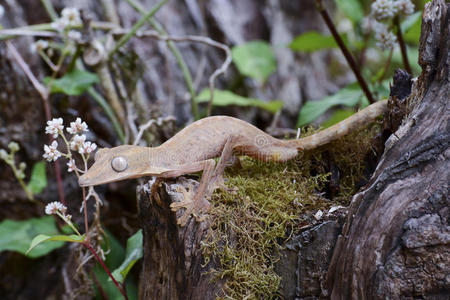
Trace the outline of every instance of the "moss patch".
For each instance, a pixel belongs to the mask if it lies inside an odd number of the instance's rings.
[[[347,205],[356,191],[357,184],[362,178],[365,165],[363,160],[370,149],[370,141],[378,130],[372,126],[329,145],[304,154],[296,159],[285,163],[264,163],[246,157],[241,159],[242,168],[227,170],[226,176],[227,184],[234,192],[217,191],[211,198],[212,206],[211,212],[212,220],[211,230],[203,245],[204,257],[220,261],[220,268],[212,271],[216,278],[226,278],[224,289],[225,299],[268,299],[276,297],[281,278],[274,272],[274,264],[278,259],[278,252],[291,235],[299,233],[302,227],[308,224],[311,215],[320,209],[325,210],[334,205]],[[339,169],[339,190],[332,201],[324,196],[330,180],[329,164]]]

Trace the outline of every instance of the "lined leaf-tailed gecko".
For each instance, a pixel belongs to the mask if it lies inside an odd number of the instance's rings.
[[[95,155],[95,162],[84,175],[79,178],[79,186],[90,186],[146,176],[154,176],[162,178],[176,177],[187,174],[203,171],[199,186],[193,199],[188,199],[186,192],[184,201],[171,203],[171,209],[175,211],[181,208],[186,208],[185,213],[178,220],[179,225],[184,226],[191,214],[197,217],[208,212],[210,205],[207,199],[217,186],[218,181],[221,177],[227,164],[234,154],[245,155],[264,161],[271,161],[282,162],[292,159],[298,155],[300,151],[309,150],[327,144],[372,121],[387,109],[387,101],[383,100],[373,104],[335,125],[310,136],[292,140],[281,140],[273,137],[247,122],[229,116],[212,116],[197,121],[186,127],[160,146],[154,147],[147,147],[127,145],[100,149]],[[214,159],[219,157],[217,164]]]

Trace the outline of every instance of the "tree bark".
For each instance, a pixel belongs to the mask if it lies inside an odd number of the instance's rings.
[[[449,109],[449,4],[442,0],[437,0],[426,5],[423,16],[419,61],[423,70],[406,102],[407,117],[399,128],[386,142],[386,149],[378,166],[366,189],[355,195],[352,201],[344,228],[337,242],[327,276],[326,287],[323,291],[323,296],[339,299],[370,299],[416,297],[443,299],[449,295],[450,285],[448,274],[450,274],[450,237],[448,188],[449,178],[449,144],[450,140]]]
[[[144,250],[143,265],[140,279],[139,294],[139,299],[214,299],[221,294],[222,281],[211,282],[213,278],[206,272],[216,265],[214,261],[205,264],[201,249],[201,243],[209,228],[209,221],[197,222],[192,217],[184,227],[177,226],[177,216],[169,207],[170,203],[182,199],[183,195],[178,188],[197,189],[198,182],[181,177],[169,184],[159,181],[147,183],[138,193],[140,197],[139,201],[140,213],[143,231],[143,246]]]

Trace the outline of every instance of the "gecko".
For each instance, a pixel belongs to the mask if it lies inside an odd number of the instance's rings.
[[[183,215],[179,217],[177,222],[180,226],[184,226],[192,214],[197,220],[201,220],[201,216],[208,213],[210,206],[208,199],[213,192],[218,186],[225,168],[235,155],[246,155],[262,161],[284,162],[294,158],[302,151],[310,150],[329,143],[373,121],[387,110],[387,100],[381,100],[365,108],[346,119],[328,128],[309,136],[297,139],[285,140],[275,138],[256,127],[242,120],[227,116],[213,116],[204,118],[190,124],[164,143],[156,147],[148,147],[128,145],[99,149],[94,156],[95,163],[79,179],[80,187],[99,185],[123,180],[148,176],[154,176],[158,178],[170,178],[203,171],[197,191],[193,197],[184,190],[185,199],[180,202],[174,202],[170,206],[173,211],[177,211],[182,208],[186,209]]]

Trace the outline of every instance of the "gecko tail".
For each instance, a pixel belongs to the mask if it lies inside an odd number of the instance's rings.
[[[294,147],[300,150],[310,150],[325,145],[346,135],[374,121],[379,116],[387,111],[387,100],[381,100],[363,109],[344,120],[330,127],[312,135],[299,139],[291,140],[287,141],[288,145],[294,148]]]

